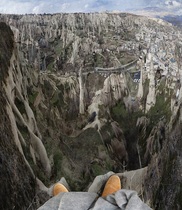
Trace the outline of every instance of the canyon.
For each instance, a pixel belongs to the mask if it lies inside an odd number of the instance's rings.
[[[181,129],[182,115],[181,102],[182,92],[181,88],[182,72],[181,62],[182,44],[182,34],[180,29],[162,20],[123,13],[105,13],[48,14],[40,15],[0,15],[0,80],[1,84],[0,105],[0,149],[1,198],[0,203],[1,209],[36,209],[49,198],[47,191],[48,187],[64,176],[73,191],[85,191],[96,176],[111,171],[118,173],[140,169],[147,167],[147,172],[143,181],[142,199],[154,209],[181,209],[181,200],[182,192]]]

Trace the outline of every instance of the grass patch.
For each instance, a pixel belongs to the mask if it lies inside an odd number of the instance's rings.
[[[127,110],[124,103],[122,102],[117,103],[112,109],[111,107],[111,114],[112,118],[120,124],[124,131],[126,130],[126,131],[132,127],[133,129],[136,125],[137,119],[142,116],[144,115],[142,111],[130,112],[132,111]]]
[[[60,179],[61,175],[61,169],[63,156],[60,150],[59,149],[55,149],[57,150],[52,154],[54,154],[53,158],[54,164],[54,173],[56,177],[56,179]]]
[[[36,97],[37,99],[38,93],[39,92],[33,91],[32,93],[28,95],[29,101],[32,105],[34,104]]]
[[[156,98],[156,102],[154,106],[152,107],[151,108],[147,114],[147,117],[150,118],[150,128],[152,129],[159,121],[163,116],[169,123],[170,118],[172,113],[171,112],[171,96],[172,92],[171,94],[168,88],[167,90],[165,87],[165,80],[161,80],[161,81],[157,89],[158,94],[157,94]]]
[[[53,65],[54,67],[54,63],[52,61],[49,65],[48,63],[47,70],[52,72],[53,68],[54,69]]]

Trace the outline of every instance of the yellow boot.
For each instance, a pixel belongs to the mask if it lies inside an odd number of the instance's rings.
[[[61,192],[68,192],[67,188],[62,184],[60,183],[56,183],[53,188],[53,196],[55,196]]]
[[[119,190],[121,189],[121,182],[119,176],[115,175],[112,175],[107,181],[102,194],[102,197],[104,197],[110,194],[114,193]]]

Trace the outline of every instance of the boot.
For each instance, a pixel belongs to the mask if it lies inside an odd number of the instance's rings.
[[[67,188],[62,184],[60,183],[56,183],[53,188],[53,196],[55,196],[61,192],[68,192]]]
[[[119,176],[115,175],[112,175],[107,181],[102,194],[102,197],[105,197],[110,194],[114,193],[119,190],[121,189],[121,182]]]

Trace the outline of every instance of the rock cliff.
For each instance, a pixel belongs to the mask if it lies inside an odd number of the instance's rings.
[[[0,192],[1,196],[0,201],[0,205],[1,209],[23,209],[28,208],[32,201],[35,195],[35,187],[36,189],[35,179],[29,167],[29,165],[25,158],[22,154],[21,145],[17,136],[17,130],[15,126],[15,122],[10,113],[10,105],[8,101],[8,96],[4,90],[3,86],[8,85],[6,82],[9,75],[9,71],[8,70],[11,64],[11,59],[14,55],[15,51],[14,50],[13,34],[10,28],[4,23],[0,23],[0,50],[1,54],[0,59],[0,81],[1,85],[0,94],[0,110],[1,114],[0,121],[0,162],[1,188]]]
[[[180,209],[181,187],[180,189],[181,175],[180,149],[181,129],[181,50],[182,36],[180,31],[168,23],[129,14],[95,13],[86,14],[76,13],[75,14],[15,15],[1,15],[0,20],[6,23],[0,23],[1,37],[0,36],[1,94],[1,141],[0,166],[2,170],[2,209],[26,209],[24,208],[35,209],[48,197],[42,198],[49,185],[64,176],[70,184],[72,190],[85,190],[95,176],[111,170],[115,172],[122,172],[126,170],[133,170],[148,166],[148,170],[142,197],[155,209]],[[4,191],[12,198],[12,202],[8,203]],[[21,197],[19,205],[17,200]]]

